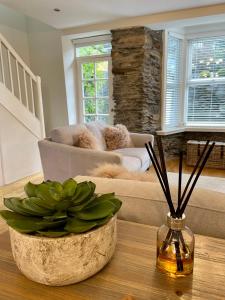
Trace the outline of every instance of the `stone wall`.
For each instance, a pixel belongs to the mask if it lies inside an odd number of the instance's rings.
[[[189,140],[193,140],[204,141],[209,140],[221,142],[225,142],[225,133],[223,132],[182,132],[184,133],[179,133],[166,136],[163,136],[162,139],[165,151],[167,155],[167,157],[172,158],[176,157],[179,153],[180,150],[183,150],[185,154],[186,153],[187,147],[187,141]]]
[[[112,60],[113,88],[114,110],[115,112],[114,123],[123,123],[130,131],[146,133],[155,133],[155,131],[160,129],[161,76],[162,46],[162,35],[161,31],[153,31],[144,27],[132,27],[132,28],[112,30]]]

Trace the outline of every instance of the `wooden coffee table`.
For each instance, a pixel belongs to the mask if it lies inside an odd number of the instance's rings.
[[[61,299],[70,300],[74,299],[79,300],[83,299],[88,300],[120,300],[124,298],[139,300],[190,299],[194,300],[201,299],[219,300],[225,299],[225,240],[201,236],[196,236],[196,242],[194,275],[176,280],[158,272],[155,267],[156,245],[156,234],[157,228],[146,225],[138,224],[125,221],[118,221],[118,241],[116,251],[114,256],[110,263],[100,272],[91,278],[81,283],[69,286],[61,287],[51,287],[42,285],[31,281],[22,275],[15,265],[11,252],[8,232],[6,231],[0,234],[0,300],[57,300]]]

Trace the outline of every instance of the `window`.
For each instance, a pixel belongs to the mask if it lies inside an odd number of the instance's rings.
[[[167,58],[166,75],[165,98],[165,104],[164,108],[165,112],[165,119],[164,124],[166,128],[173,128],[181,126],[181,118],[182,96],[182,70],[181,65],[182,67],[183,51],[183,40],[180,38],[173,35],[169,33],[168,37]]]
[[[225,128],[225,36],[220,36],[200,37],[192,39],[170,33],[166,35],[166,47],[165,52],[167,56],[165,63],[164,103],[162,127],[163,131],[172,131],[181,128],[207,128],[212,127],[217,128]]]
[[[82,44],[76,45],[76,54],[77,68],[79,96],[80,110],[80,122],[88,122],[97,120],[102,121],[107,123],[111,123],[110,116],[110,112],[112,107],[111,84],[111,42],[100,42],[98,43],[86,44]]]
[[[189,51],[190,59],[189,70],[187,112],[187,125],[203,125],[212,124],[225,125],[225,37],[212,37],[208,38],[200,38],[189,41]]]
[[[76,49],[76,57],[94,56],[96,55],[109,54],[111,53],[111,43],[102,43],[104,44],[89,45],[78,47]]]

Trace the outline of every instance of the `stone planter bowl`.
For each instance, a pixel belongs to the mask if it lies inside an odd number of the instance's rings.
[[[89,232],[82,234],[72,234],[68,236],[57,238],[51,238],[34,236],[20,233],[9,227],[10,237],[13,256],[18,268],[28,278],[36,282],[53,286],[60,286],[72,284],[86,279],[98,272],[106,265],[111,258],[115,249],[117,233],[116,230],[116,216],[114,216],[108,223],[103,226]]]

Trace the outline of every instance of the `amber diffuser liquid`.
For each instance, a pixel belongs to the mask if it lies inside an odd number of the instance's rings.
[[[162,272],[166,273],[171,277],[183,277],[192,273],[193,271],[193,265],[194,261],[193,254],[192,252],[191,254],[186,244],[186,249],[187,253],[181,252],[181,257],[183,269],[181,272],[181,270],[179,271],[177,267],[177,259],[174,245],[172,244],[173,245],[170,244],[166,250],[162,253],[161,251],[162,247],[163,246],[157,247],[157,268]]]

